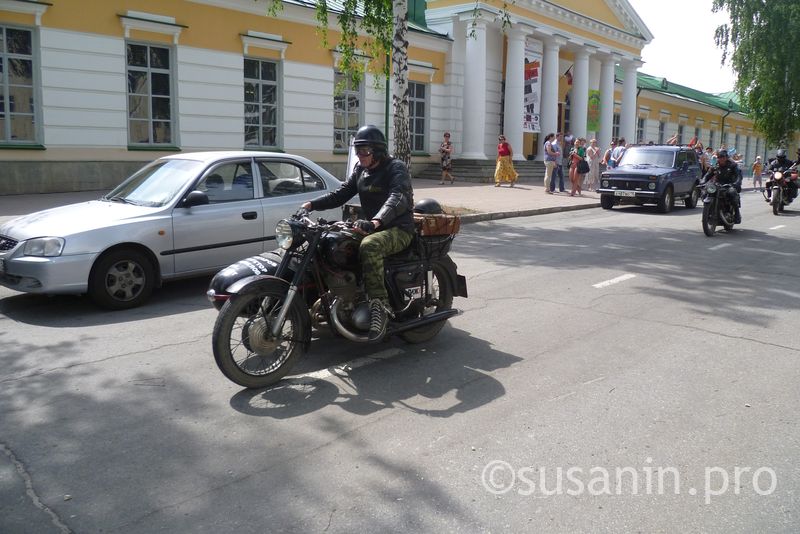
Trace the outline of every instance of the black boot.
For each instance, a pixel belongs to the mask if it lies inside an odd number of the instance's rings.
[[[372,299],[370,302],[370,326],[368,338],[370,342],[376,342],[382,340],[386,333],[386,329],[388,321],[387,309],[384,303],[379,299]]]

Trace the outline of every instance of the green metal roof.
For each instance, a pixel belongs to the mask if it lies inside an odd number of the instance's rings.
[[[738,95],[734,92],[717,93],[717,94],[704,92],[682,85],[669,81],[663,77],[658,77],[646,74],[641,72],[637,72],[637,87],[646,90],[686,99],[711,106],[722,110],[743,113],[748,112],[739,102]],[[617,80],[621,78],[623,73],[622,68],[618,66],[616,69]]]

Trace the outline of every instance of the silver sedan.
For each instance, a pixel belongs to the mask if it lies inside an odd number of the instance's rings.
[[[283,153],[227,151],[190,153],[164,157],[150,163],[100,199],[46,210],[19,217],[0,226],[0,284],[16,291],[43,294],[86,293],[100,306],[111,309],[124,309],[141,305],[162,281],[212,273],[240,259],[273,249],[277,222],[297,210],[302,203],[338,187],[342,183],[318,165],[303,157]],[[340,210],[316,214],[331,220],[341,219]]]

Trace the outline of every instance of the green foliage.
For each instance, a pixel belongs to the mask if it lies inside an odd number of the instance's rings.
[[[723,50],[723,65],[728,60],[737,75],[736,90],[744,106],[748,109],[756,129],[763,134],[769,144],[785,146],[794,138],[794,132],[800,129],[800,74],[795,57],[800,47],[800,2],[793,0],[714,0],[712,10],[716,12],[726,9],[730,16],[730,23],[717,27],[715,35],[716,44]]]

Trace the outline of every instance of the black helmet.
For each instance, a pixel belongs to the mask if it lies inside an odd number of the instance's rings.
[[[373,125],[365,125],[358,130],[354,138],[354,146],[371,146],[375,148],[382,148],[385,152],[387,146],[386,138],[379,128]]]
[[[723,157],[728,158],[728,151],[724,149],[718,151],[717,156],[718,158]]]
[[[784,149],[779,149],[776,153],[776,157],[780,159],[782,159],[786,158],[786,150]]]
[[[431,214],[441,214],[445,212],[439,202],[432,198],[425,198],[415,203],[414,208],[414,213]]]

